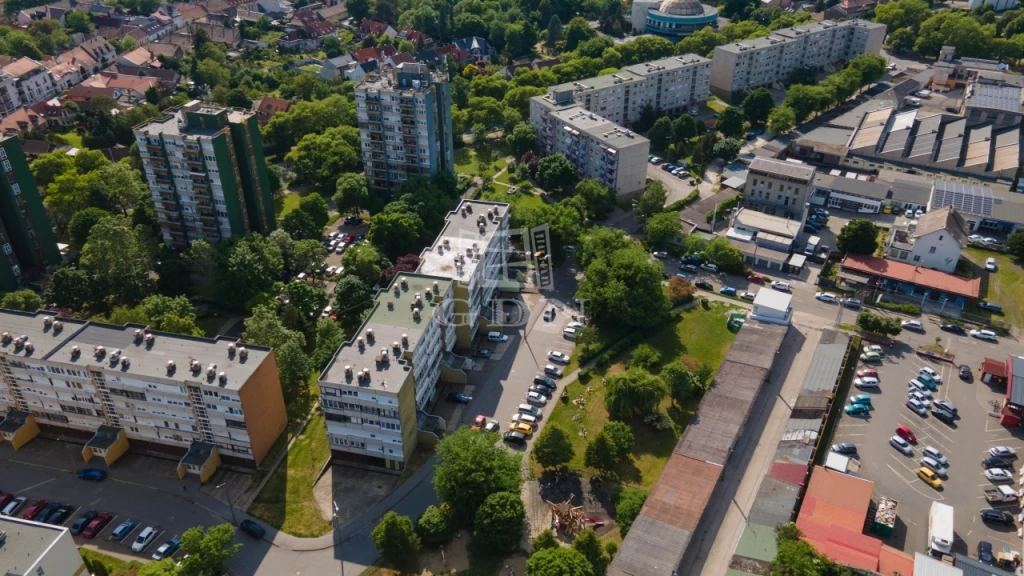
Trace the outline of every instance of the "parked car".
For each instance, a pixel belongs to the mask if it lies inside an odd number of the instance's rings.
[[[82,531],[82,536],[85,538],[93,538],[100,533],[113,518],[112,514],[106,513],[100,513],[92,520],[88,524]],[[120,537],[123,538],[124,534]]]
[[[246,519],[239,524],[239,530],[256,539],[262,539],[266,532],[262,526],[252,520]]]
[[[698,272],[698,267],[692,264],[685,264],[680,266],[680,270],[688,272],[694,274]]]
[[[969,333],[970,336],[978,339],[987,341],[996,342],[997,338],[995,333],[989,330],[983,330],[970,330]]]
[[[714,288],[711,283],[704,280],[698,280],[693,284],[698,288],[708,290],[713,290]]]
[[[710,263],[705,263],[700,265],[700,268],[707,271],[712,272],[716,272],[719,270],[718,269],[717,265]]]
[[[807,233],[812,234],[819,232],[819,228],[812,223],[808,222],[803,226],[803,232]]]
[[[838,298],[833,294],[825,292],[816,292],[815,298],[821,301],[829,303],[834,304],[838,302]]]
[[[528,387],[528,392],[535,392],[540,394],[546,398],[551,398],[553,391],[554,390],[545,386],[535,384]]]
[[[882,362],[882,356],[877,352],[867,352],[860,355],[860,360],[864,362]]]
[[[488,333],[488,340],[492,342],[504,342],[508,341],[509,336],[497,331],[492,331]]]
[[[932,470],[936,474],[940,477],[945,477],[947,474],[947,469],[937,461],[930,457],[926,456],[921,459],[919,463],[923,466]]]
[[[664,251],[656,251],[651,254],[656,258],[660,259],[664,259],[668,258],[668,253]]]
[[[991,257],[986,260],[985,267],[987,271],[995,272],[997,269],[996,259]]]
[[[47,506],[47,500],[38,500],[32,504],[25,509],[23,516],[26,519],[32,520],[39,515],[42,510]]]
[[[519,432],[525,435],[532,435],[534,430],[532,425],[524,422],[515,421],[517,422],[512,422],[509,426],[509,430],[516,432]]]
[[[997,446],[989,449],[989,453],[993,456],[1008,459],[1015,459],[1017,456],[1015,449],[1007,446]]]
[[[901,438],[911,443],[916,443],[917,441],[916,437],[909,427],[903,425],[896,427],[895,433]]]
[[[941,383],[942,381],[941,375],[935,370],[928,366],[924,366],[926,367],[921,368],[919,372],[920,375],[925,375],[937,383]]]
[[[927,446],[922,450],[922,454],[927,457],[930,458],[939,464],[944,467],[948,467],[948,460],[940,451],[933,447]]]
[[[545,406],[547,403],[547,398],[543,395],[537,392],[528,392],[526,399],[528,403],[541,406]]]
[[[559,378],[563,376],[563,370],[555,365],[549,364],[544,366],[544,373],[547,375]]]
[[[978,302],[978,308],[985,310],[996,312],[1001,312],[1001,306],[995,303],[984,301]]]
[[[985,565],[994,566],[995,564],[995,559],[993,553],[993,547],[991,543],[986,541],[979,541],[977,547],[977,552],[978,560]]]
[[[906,403],[906,406],[916,413],[921,416],[926,416],[928,411],[926,406],[920,401],[914,398],[909,398]]]
[[[995,509],[980,509],[980,515],[983,522],[992,523],[1011,526],[1014,525],[1014,519],[1012,514]]]
[[[876,369],[870,368],[864,368],[857,371],[856,375],[859,377],[867,377],[880,378]]]
[[[526,436],[520,432],[516,431],[508,431],[504,433],[503,438],[504,441],[511,444],[522,445],[526,444]]]
[[[491,420],[487,422],[484,428],[487,432],[496,432],[500,430],[500,424],[495,420]]]
[[[24,504],[27,500],[27,497],[23,496],[18,496],[4,506],[2,510],[0,510],[0,515],[9,516],[13,516]]]
[[[991,456],[982,460],[981,463],[983,468],[1000,468],[1009,470],[1013,468],[1013,463],[1009,460],[999,457]]]
[[[564,364],[568,364],[570,360],[570,356],[562,352],[558,351],[549,351],[548,355],[548,359],[552,361]]]
[[[512,415],[510,419],[513,421],[521,421],[529,424],[534,425],[538,422],[538,418],[531,414],[517,413]]]
[[[991,468],[985,470],[985,475],[988,480],[993,483],[1012,482],[1013,480],[1013,476],[1012,471],[999,468]]]
[[[860,404],[850,404],[844,407],[844,411],[847,415],[854,416],[866,414],[870,413],[870,408],[864,405]]]
[[[910,330],[921,332],[924,332],[924,326],[920,321],[916,320],[905,320],[901,322],[901,326],[905,329]]]
[[[160,545],[152,555],[152,559],[158,561],[171,556],[180,548],[180,538],[176,537]]]
[[[491,350],[484,348],[480,348],[482,349],[477,349],[474,353],[475,357],[485,358],[489,358],[492,354]]]
[[[152,526],[147,526],[137,535],[135,540],[132,545],[131,549],[136,552],[141,552],[154,540],[157,535],[157,529]]]
[[[842,306],[852,309],[859,309],[862,305],[862,301],[858,299],[854,298],[844,298],[840,300]]]
[[[854,404],[863,405],[872,408],[872,396],[867,394],[860,394],[854,396],[850,398],[850,403]]]
[[[57,526],[61,525],[65,522],[73,511],[72,507],[66,506],[60,506],[55,510],[45,519],[45,523]]]
[[[531,415],[539,419],[542,413],[539,407],[528,404],[520,404],[517,411],[520,413]]]
[[[729,296],[737,296],[737,291],[735,288],[727,286],[723,286],[719,291],[721,294]]]
[[[925,482],[934,488],[941,488],[943,484],[942,481],[934,471],[926,467],[919,467],[916,472],[917,476],[921,478]]]
[[[792,289],[789,283],[782,281],[775,281],[771,283],[771,288],[781,291],[788,292]]]
[[[972,372],[971,367],[965,364],[960,365],[958,370],[959,376],[962,380],[969,381],[972,379]]]
[[[933,395],[931,390],[924,384],[920,380],[914,379],[908,382],[908,391],[917,391],[925,397],[931,399]]]
[[[114,540],[122,540],[139,524],[133,520],[126,520],[116,527],[113,531],[111,535]]]
[[[446,395],[446,399],[450,402],[465,404],[468,404],[473,398],[461,393],[454,392],[450,392]]]
[[[913,450],[909,443],[905,440],[897,436],[892,436],[889,441],[890,445],[897,449],[899,451],[906,455],[911,456],[913,455]]]
[[[879,379],[874,377],[867,376],[862,378],[855,378],[854,383],[855,387],[859,389],[878,388],[880,383]]]
[[[740,294],[740,298],[746,300],[751,301],[755,300],[756,296],[756,293],[751,292],[747,291],[745,291]]]
[[[914,399],[923,404],[925,408],[929,408],[931,405],[931,401],[921,393],[915,390],[908,391],[908,399]]]
[[[880,345],[875,344],[869,345],[863,347],[862,352],[875,352],[881,354],[883,353],[883,349]]]
[[[96,510],[89,510],[78,517],[72,524],[69,530],[72,535],[77,535],[81,533],[92,520],[96,518],[99,514]]]
[[[751,274],[747,276],[747,280],[753,283],[758,284],[764,284],[765,280],[764,280],[763,276],[756,274]]]
[[[963,326],[956,324],[944,323],[939,325],[940,330],[961,335],[963,335],[967,332]]]
[[[575,341],[577,333],[576,329],[570,328],[565,328],[562,333],[564,338],[571,341]]]
[[[857,451],[855,444],[850,442],[844,442],[842,443],[832,444],[831,451],[841,454],[855,454]]]
[[[94,481],[98,482],[104,480],[107,476],[107,472],[103,470],[95,468],[86,468],[79,470],[78,475],[79,479]]]

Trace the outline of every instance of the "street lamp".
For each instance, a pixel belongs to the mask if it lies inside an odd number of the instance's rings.
[[[71,465],[69,472],[74,473],[76,468],[76,464],[72,455],[69,448],[69,442],[66,440],[64,435],[62,435],[58,438],[58,442],[62,442],[67,456]]]
[[[332,500],[333,507],[334,511],[332,517],[332,524],[335,530],[339,530],[339,507],[336,502]]]
[[[232,519],[232,523],[237,525],[237,520],[234,511],[228,481],[216,486],[216,489],[224,488],[227,496],[229,508],[231,515]]]

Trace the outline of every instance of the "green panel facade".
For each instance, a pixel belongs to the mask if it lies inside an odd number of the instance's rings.
[[[240,188],[240,180],[237,172],[238,168],[233,161],[232,146],[225,131],[215,136],[212,140],[215,152],[216,162],[219,173],[225,201],[225,207],[231,227],[232,235],[241,236],[249,231],[246,209]]]
[[[2,182],[0,194],[0,214],[5,242],[0,242],[4,251],[0,254],[6,262],[6,270],[0,274],[0,289],[11,284],[18,274],[14,273],[13,265],[23,276],[30,267],[41,273],[47,266],[58,265],[61,261],[61,255],[40,195],[17,137],[11,137],[0,141],[0,165],[4,175],[0,177]]]
[[[233,143],[244,194],[251,229],[267,235],[275,229],[276,220],[272,196],[257,116],[252,114],[241,122],[231,122],[230,126]]]

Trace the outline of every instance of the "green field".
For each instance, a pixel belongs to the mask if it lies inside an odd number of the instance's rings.
[[[455,156],[455,170],[457,174],[467,174],[473,176],[493,176],[508,165],[500,152],[489,146],[478,151],[469,147],[457,150]],[[484,168],[480,167],[481,162],[485,164]]]
[[[962,254],[976,265],[968,272],[973,276],[981,276],[980,300],[990,301],[1002,305],[1002,314],[989,312],[975,308],[968,310],[971,315],[989,317],[1016,326],[1024,326],[1024,268],[1017,264],[1012,256],[974,247],[967,247]],[[990,257],[996,258],[997,272],[985,272],[984,267],[985,261]]]
[[[126,571],[144,566],[142,562],[136,561],[127,562],[118,558],[110,556],[89,548],[81,547],[79,552],[86,564],[89,573],[94,574],[112,574],[118,571]]]
[[[282,219],[289,212],[298,208],[301,196],[295,193],[281,195],[274,198],[275,213],[278,220]]]

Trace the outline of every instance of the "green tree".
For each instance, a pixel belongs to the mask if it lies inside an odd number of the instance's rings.
[[[742,136],[743,132],[743,114],[737,109],[730,106],[721,112],[716,121],[715,128],[727,138],[736,138]]]
[[[135,576],[179,576],[180,571],[174,560],[170,558],[166,558],[156,562],[150,562],[141,566],[135,574]],[[100,574],[94,565],[93,573]],[[83,14],[85,13],[74,11],[70,14]]]
[[[1018,260],[1024,260],[1024,232],[1015,232],[1007,238],[1006,247],[1011,255]]]
[[[624,538],[630,529],[633,522],[639,514],[648,495],[648,491],[639,489],[625,488],[620,492],[618,500],[615,507],[616,513],[616,521],[620,529],[620,532]]]
[[[801,533],[792,523],[776,526],[777,553],[771,564],[770,571],[771,576],[844,576],[852,574],[850,570],[838,564],[819,552],[809,543],[801,538]]]
[[[673,139],[673,121],[667,116],[662,116],[656,120],[648,133],[648,137],[654,150],[662,151],[666,149]]]
[[[24,289],[18,291],[6,293],[0,301],[0,308],[30,312],[34,312],[43,308],[43,302],[39,295],[33,291],[28,289]]]
[[[345,275],[336,283],[335,294],[334,312],[343,325],[351,327],[356,326],[361,322],[363,313],[371,307],[373,303],[371,289],[355,275]]]
[[[603,474],[611,473],[619,463],[619,450],[612,439],[605,432],[601,431],[590,440],[587,445],[584,456],[584,464],[589,467],[595,468]]]
[[[730,273],[737,274],[743,273],[745,268],[742,252],[723,237],[717,237],[706,245],[704,251],[705,256],[708,261],[716,265],[719,269]]]
[[[308,316],[312,317],[319,314],[327,304],[328,300],[328,296],[324,290],[309,283],[300,281],[294,281],[287,284],[284,291],[290,301],[299,311]]]
[[[295,339],[287,342],[281,347],[275,350],[275,357],[277,362],[280,382],[284,390],[297,392],[309,379],[311,367],[309,359]]]
[[[294,240],[314,240],[321,237],[322,230],[322,226],[318,226],[312,217],[306,212],[302,210],[293,210],[285,215],[280,222],[280,227],[288,233]]]
[[[91,185],[102,194],[111,208],[120,209],[122,214],[126,215],[149,193],[145,184],[141,179],[139,172],[127,164],[123,163],[108,163],[95,170],[92,174]]]
[[[504,95],[502,102],[508,108],[517,110],[523,118],[529,118],[529,103],[531,98],[545,93],[544,87],[531,85],[519,85],[508,90]],[[516,71],[525,70],[525,68],[521,68]]]
[[[358,23],[369,15],[371,11],[371,0],[349,0],[346,5],[349,14],[357,24]]]
[[[715,143],[713,156],[722,159],[729,164],[736,159],[742,147],[742,141],[735,138],[725,138]]]
[[[868,311],[862,311],[857,318],[857,326],[861,329],[867,332],[888,336],[896,336],[901,333],[902,327],[899,318],[882,316]]]
[[[338,210],[344,213],[349,212],[357,214],[363,209],[368,207],[369,203],[369,189],[367,181],[365,177],[359,174],[353,173],[345,173],[340,176],[336,183],[336,193],[333,199]]]
[[[71,218],[68,229],[74,247],[79,248],[85,245],[89,234],[95,224],[105,217],[112,216],[109,212],[97,207],[89,207],[75,213]]]
[[[644,417],[654,412],[668,393],[666,384],[661,377],[636,369],[630,369],[607,378],[605,403],[610,415],[614,418],[625,419]]]
[[[317,227],[322,228],[329,222],[329,208],[325,199],[320,194],[313,194],[309,194],[301,198],[299,202],[299,209],[309,215]]]
[[[631,452],[635,445],[635,437],[630,426],[624,422],[618,421],[609,421],[602,426],[602,431],[610,437],[617,448],[619,456],[625,458]]]
[[[361,171],[361,162],[357,150],[359,146],[358,130],[350,126],[337,126],[328,129],[321,134],[307,133],[285,157],[285,161],[293,165],[297,181],[313,185],[323,194],[333,196],[338,178],[344,173],[349,172],[357,173]]]
[[[796,115],[793,109],[788,106],[783,105],[772,110],[769,115],[768,120],[768,130],[776,135],[784,135],[793,129],[796,125]]]
[[[92,228],[81,253],[80,266],[93,280],[100,289],[99,293],[106,294],[109,304],[125,304],[138,302],[152,290],[153,284],[148,272],[152,269],[152,258],[148,250],[126,218],[122,217],[109,217],[100,220]]]
[[[576,297],[586,302],[588,312],[599,326],[612,325],[625,328],[649,327],[658,324],[668,312],[669,302],[662,288],[662,264],[651,262],[649,254],[637,244],[606,254],[587,265],[585,275],[577,290]],[[585,253],[591,251],[584,246]]]
[[[93,290],[88,274],[82,270],[63,267],[55,272],[48,283],[45,294],[45,301],[60,308],[64,308],[74,311],[82,311],[92,298]]]
[[[931,5],[923,0],[898,0],[893,2],[878,5],[875,10],[874,22],[885,24],[890,32],[902,29],[911,29],[915,30],[932,15]]]
[[[674,404],[681,407],[699,391],[700,387],[694,375],[683,365],[677,362],[672,362],[662,368],[660,375],[665,380],[669,390],[669,394]]]
[[[638,220],[645,221],[654,215],[663,211],[667,197],[667,191],[663,183],[658,180],[651,180],[646,184],[644,192],[637,201],[635,211]]]
[[[586,207],[586,213],[597,219],[604,218],[615,206],[615,192],[595,179],[585,179],[578,183],[575,189],[576,195],[584,200]]]
[[[519,122],[514,128],[511,133],[506,138],[506,142],[510,150],[517,159],[527,152],[534,149],[537,141],[535,133],[531,125],[525,122]]]
[[[241,238],[229,252],[224,269],[226,273],[217,275],[217,294],[223,304],[235,308],[252,306],[251,301],[273,289],[274,275],[283,268],[283,259],[278,245],[257,234],[251,234]],[[204,263],[211,263],[207,258]]]
[[[495,444],[493,436],[474,432],[467,427],[463,427],[445,437],[437,444],[437,461],[433,478],[434,488],[439,500],[450,505],[455,517],[465,522],[474,519],[477,511],[488,495],[498,492],[519,493],[522,479],[520,472],[520,455],[510,452]]]
[[[376,284],[383,269],[388,267],[392,264],[380,254],[371,244],[351,247],[343,254],[342,261],[346,275],[356,275],[365,285],[370,286]]]
[[[646,371],[650,371],[660,363],[661,359],[661,353],[648,344],[640,343],[632,352],[628,364],[628,368],[637,368]]]
[[[393,511],[388,511],[371,533],[372,538],[377,549],[385,560],[400,566],[411,565],[415,560],[421,545],[420,537],[416,534],[412,522],[408,516],[399,516]]]
[[[417,214],[409,211],[386,211],[372,216],[370,228],[367,238],[371,244],[392,261],[403,255],[416,251],[423,231],[423,221]]]
[[[433,505],[429,505],[417,521],[417,530],[422,540],[430,544],[442,544],[451,539],[451,520],[449,515],[446,511],[447,507],[443,505],[440,507]]]
[[[538,437],[533,448],[532,453],[537,462],[544,468],[553,468],[566,465],[571,461],[574,455],[574,451],[571,440],[563,428],[554,423],[545,427]]]
[[[475,543],[483,550],[488,550],[498,554],[502,554],[516,547],[522,537],[525,518],[525,507],[518,493],[502,492],[497,492],[487,496],[476,512],[475,517],[473,538]]]
[[[60,175],[74,168],[74,158],[66,154],[64,150],[58,150],[51,153],[41,155],[31,162],[30,166],[35,182],[40,188],[45,189]]]
[[[588,529],[577,534],[572,543],[572,548],[582,554],[591,565],[596,576],[604,575],[610,560],[604,553],[601,542],[595,531]]]
[[[320,241],[315,239],[302,239],[292,243],[292,247],[289,256],[289,261],[290,269],[294,272],[305,272],[310,273],[318,267],[322,265],[326,256],[326,249]]]
[[[544,188],[550,191],[561,189],[564,186],[570,185],[576,181],[576,170],[564,155],[560,153],[556,153],[542,158],[538,164],[537,173],[537,181]]]
[[[179,571],[180,576],[199,576],[207,574],[219,574],[225,570],[227,562],[241,549],[243,545],[234,543],[235,528],[232,524],[224,523],[205,529],[200,526],[190,528],[181,535],[181,549],[184,554]]]
[[[844,253],[870,255],[874,253],[878,247],[878,229],[871,220],[859,218],[850,221],[842,228],[836,239],[836,245],[838,250]]]
[[[892,31],[888,38],[888,42],[891,49],[898,52],[903,52],[913,49],[916,38],[914,32],[909,29],[903,28]]]
[[[72,11],[66,12],[64,17],[65,21],[65,26],[69,31],[74,32],[87,33],[91,31],[92,27],[90,18],[88,13],[83,11],[73,10]]]
[[[764,125],[767,121],[770,113],[775,107],[774,101],[770,92],[765,88],[761,87],[754,90],[745,97],[742,105],[744,118],[753,126],[757,126]]]
[[[681,234],[681,223],[678,212],[672,212],[664,212],[653,215],[646,223],[644,229],[647,236],[647,243],[653,246],[657,246],[667,244]]]
[[[563,33],[563,25],[557,14],[553,15],[549,21],[547,29],[547,44],[552,45],[562,40]]]
[[[563,30],[563,34],[565,41],[564,49],[567,51],[575,50],[580,43],[595,37],[597,33],[590,26],[586,19],[579,16],[572,18]]]
[[[326,368],[334,354],[344,341],[344,333],[335,321],[329,318],[321,318],[316,325],[314,335],[315,348],[313,354],[310,358],[312,369],[319,372]]]
[[[595,576],[593,568],[584,556],[578,551],[572,548],[564,548],[558,547],[542,549],[531,555],[527,562],[527,573],[531,576]]]
[[[696,136],[696,124],[692,115],[684,114],[673,120],[673,137],[676,142],[684,142]]]
[[[706,27],[685,38],[676,44],[676,54],[686,54],[691,53],[706,57],[711,57],[715,47],[728,43],[728,41],[725,35],[710,27]]]
[[[542,550],[549,549],[556,549],[560,548],[560,544],[552,529],[546,529],[533,539],[530,554],[532,555]]]
[[[299,344],[300,348],[306,343],[303,335],[285,328],[278,315],[275,307],[271,303],[253,308],[251,315],[244,320],[244,327],[243,340],[251,344],[279,349],[287,343],[292,342]]]

